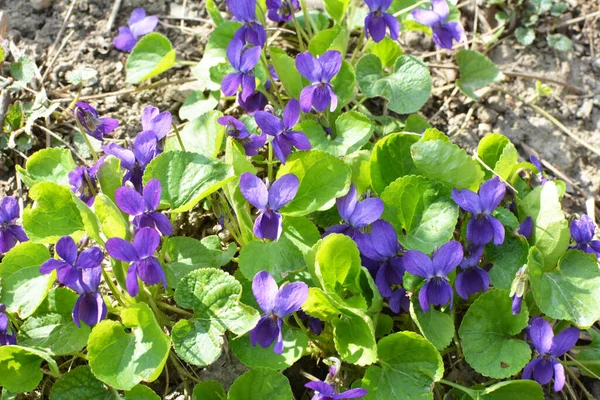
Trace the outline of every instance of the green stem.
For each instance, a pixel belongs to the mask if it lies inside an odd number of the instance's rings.
[[[85,130],[77,118],[75,118],[75,121],[87,145],[94,160],[94,161],[98,161],[99,158],[90,141],[87,134],[86,135]]]
[[[365,32],[366,31],[362,30],[359,38],[356,45],[353,53],[351,57],[350,64],[354,65],[354,62],[358,54],[359,50],[362,46],[363,41],[365,37]]]
[[[464,386],[444,379],[440,379],[439,382],[440,383],[454,388],[460,390],[468,395],[473,399],[477,399],[477,393],[473,390]]]
[[[193,316],[193,313],[175,306],[169,304],[161,301],[157,301],[156,303],[159,307],[164,309],[170,311],[183,315],[189,318],[189,317]]]
[[[180,146],[182,150],[182,151],[186,151],[186,150],[181,137],[180,132],[175,123],[173,122],[172,121],[172,126],[174,130]]]
[[[125,307],[128,305],[127,304],[122,297],[120,292],[114,285],[108,274],[104,268],[102,268],[102,274],[113,295],[113,296],[121,306]]]
[[[275,80],[274,80],[268,67],[268,62],[266,58],[264,51],[262,54],[261,52],[261,62],[269,79],[271,80],[273,91],[277,100],[277,105],[278,103],[279,108],[283,108],[283,102],[281,98],[277,89],[277,87],[275,84]],[[267,97],[271,97],[267,90],[265,93]],[[271,102],[274,104],[276,103],[270,98]]]
[[[303,30],[297,20],[294,12],[292,12],[293,21],[296,29],[296,32],[300,48],[300,49],[303,53],[306,49],[304,45],[301,32]]]
[[[115,278],[122,289],[125,289],[126,287],[125,271],[124,270],[122,261],[118,261],[112,260],[112,271]]]
[[[305,0],[300,0],[300,2],[305,21],[305,25],[306,25],[309,36],[312,37],[316,34],[317,30],[317,29],[316,25],[313,25],[313,22],[308,11],[307,5]]]
[[[273,184],[273,148],[272,141],[269,141],[268,146],[268,178],[269,184]]]
[[[454,329],[454,335],[453,340],[456,347],[456,351],[458,355],[462,360],[463,357],[462,352],[462,348],[458,336],[457,331],[458,330]],[[453,307],[451,314],[455,327],[456,325],[456,321],[455,323],[456,317],[456,307]]]
[[[400,10],[393,14],[395,18],[403,14],[411,11],[426,3],[430,3],[430,0],[422,0],[410,6]]]
[[[312,340],[317,347],[324,353],[328,352],[327,351],[323,346],[325,344],[321,339],[321,338],[315,335],[311,332],[309,330],[304,324],[299,317],[295,311],[293,315],[295,321],[303,333]]]

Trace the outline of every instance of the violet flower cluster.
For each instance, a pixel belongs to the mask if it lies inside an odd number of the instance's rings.
[[[325,231],[324,236],[334,233],[341,233],[354,239],[357,235],[361,234],[361,230],[370,225],[380,218],[383,212],[384,208],[382,200],[378,198],[368,198],[358,202],[358,194],[355,186],[351,184],[350,189],[346,195],[336,199],[336,205],[340,216],[344,223],[332,226]]]
[[[252,135],[247,129],[244,123],[233,117],[229,116],[225,116],[218,119],[218,123],[226,128],[226,134],[242,144],[243,147],[247,156],[254,156],[258,154],[258,150],[263,147],[266,141],[266,134],[262,131],[260,135]]]
[[[334,93],[331,81],[340,71],[342,63],[341,52],[333,50],[328,50],[317,58],[308,52],[300,53],[296,58],[296,66],[299,73],[311,82],[312,84],[302,89],[300,96],[300,106],[303,112],[310,112],[312,107],[319,112],[324,112],[328,107],[331,112],[337,110],[338,99],[336,94]]]
[[[593,220],[588,215],[584,214],[580,219],[576,219],[571,222],[570,227],[571,236],[576,243],[574,247],[576,249],[581,250],[589,254],[594,254],[600,259],[600,240],[595,239],[595,234],[596,226]]]
[[[119,123],[116,119],[105,117],[100,118],[96,109],[89,104],[84,102],[77,102],[73,111],[73,113],[79,125],[83,128],[84,132],[98,140],[102,141],[105,135],[109,134],[119,127]]]
[[[91,207],[94,202],[95,196],[97,192],[97,174],[99,169],[102,165],[104,163],[105,157],[101,157],[92,167],[80,166],[76,167],[73,171],[69,172],[68,176],[71,187],[71,191],[81,200],[87,205]]]
[[[383,40],[386,34],[386,30],[389,29],[391,39],[398,40],[400,28],[400,23],[394,15],[386,12],[392,3],[392,0],[365,0],[370,12],[365,18],[364,24],[365,26],[365,35],[367,38],[372,37],[375,42],[377,43]]]
[[[460,42],[464,40],[465,33],[463,27],[457,22],[448,22],[449,12],[449,7],[446,0],[431,0],[432,10],[417,9],[412,11],[412,15],[416,21],[423,25],[430,27],[432,30],[433,40],[436,45],[445,49],[452,49],[453,45],[453,41]]]
[[[266,32],[263,26],[258,21],[256,15],[256,0],[227,0],[226,2],[228,10],[233,14],[235,20],[242,23],[242,27],[237,30],[234,35],[234,39],[241,40],[243,44],[248,44],[259,47],[264,47],[266,40]]]
[[[268,9],[268,13],[267,15],[270,20],[276,22],[288,22],[293,19],[294,13],[300,10],[300,5],[298,0],[266,0],[266,6]]]
[[[0,254],[5,253],[12,249],[16,244],[18,242],[25,242],[29,240],[25,232],[21,226],[17,224],[17,220],[20,216],[20,208],[16,198],[10,196],[2,199],[0,203]]]

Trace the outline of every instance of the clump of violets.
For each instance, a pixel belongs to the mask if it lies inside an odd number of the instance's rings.
[[[445,306],[449,301],[451,309],[453,305],[453,291],[451,286],[447,277],[463,260],[463,249],[461,244],[456,241],[450,241],[438,249],[433,255],[433,259],[421,252],[416,250],[410,250],[406,251],[403,257],[403,261],[405,270],[412,274],[426,279],[425,284],[421,288],[419,292],[419,300],[421,308],[425,312],[429,311],[430,305],[439,306]]]
[[[141,120],[143,131],[153,131],[159,141],[167,136],[171,128],[172,122],[172,115],[167,111],[160,112],[158,108],[148,104],[143,111]]]
[[[549,322],[540,317],[535,317],[530,323],[527,329],[527,336],[531,341],[538,354],[536,358],[528,363],[523,372],[522,379],[533,379],[541,385],[548,384],[554,377],[554,383],[553,387],[556,392],[563,390],[565,382],[565,373],[564,368],[558,359],[573,347],[579,338],[580,330],[574,327],[570,327],[565,329],[555,336]]]
[[[257,21],[256,12],[256,0],[227,0],[226,3],[229,10],[233,15],[235,20],[240,22],[244,25],[236,31],[234,35],[234,39],[240,40],[245,43],[260,47],[264,47],[266,40],[266,32],[263,26]]]
[[[87,269],[99,268],[104,257],[102,250],[98,247],[93,247],[83,250],[79,255],[77,245],[71,236],[63,236],[56,242],[55,251],[60,259],[51,258],[43,263],[40,267],[40,273],[44,274],[48,274],[55,270],[57,273],[57,280],[62,284],[71,288],[77,288],[82,278],[83,271]]]
[[[506,190],[505,184],[500,181],[498,177],[495,177],[482,184],[477,194],[467,189],[458,190],[453,188],[452,193],[452,198],[462,209],[472,214],[472,216],[467,226],[466,239],[476,245],[484,245],[488,243],[493,239],[494,245],[499,245],[504,242],[505,234],[505,229],[501,222],[496,218],[492,216],[493,211],[497,208],[504,197]]]
[[[511,285],[511,289],[509,294],[512,298],[512,314],[517,315],[521,312],[522,306],[522,302],[528,287],[528,275],[527,266],[526,264],[519,268],[513,281]]]
[[[0,303],[0,346],[7,345],[17,345],[16,335],[11,329],[9,319],[6,313],[6,306]]]
[[[464,38],[464,28],[457,22],[447,22],[449,15],[449,7],[446,0],[431,0],[432,10],[418,9],[412,11],[412,15],[415,20],[421,24],[430,27],[432,30],[433,40],[436,45],[445,49],[452,49],[453,45],[453,40],[460,43]]]
[[[311,82],[311,85],[302,89],[300,96],[300,105],[303,112],[309,112],[313,108],[319,112],[324,112],[328,107],[331,112],[337,110],[338,99],[331,84],[331,80],[339,73],[342,63],[342,57],[340,52],[335,50],[328,50],[318,58],[308,52],[300,53],[296,58],[296,66],[299,73]]]
[[[71,191],[81,200],[87,205],[91,207],[93,205],[96,193],[97,181],[96,176],[99,169],[106,157],[101,157],[92,167],[80,166],[76,167],[73,171],[69,172],[68,176],[71,187]]]
[[[266,143],[266,135],[262,131],[260,135],[253,135],[247,130],[245,124],[234,117],[228,116],[218,118],[218,123],[226,128],[226,131],[229,136],[241,143],[247,156],[254,156],[258,154],[258,150]]]
[[[70,287],[77,292],[79,296],[72,311],[72,319],[79,328],[82,320],[87,326],[93,326],[97,324],[101,321],[106,318],[107,312],[107,307],[102,296],[99,292],[99,288],[102,271],[100,266],[89,268],[82,270],[82,276],[77,285]]]
[[[160,199],[162,191],[162,187],[159,181],[153,178],[147,182],[143,188],[142,195],[135,190],[127,186],[120,187],[115,193],[115,201],[120,210],[129,215],[134,216],[132,223],[137,229],[144,228],[149,228],[156,229],[164,235],[168,236],[173,233],[173,227],[168,217],[157,211],[156,211],[160,203]]]
[[[595,234],[596,226],[593,220],[588,215],[584,214],[580,219],[576,219],[571,222],[570,227],[571,236],[572,236],[576,243],[574,248],[581,250],[589,254],[594,254],[600,259],[600,240],[594,240]]]
[[[391,39],[398,40],[400,28],[400,23],[394,15],[386,12],[392,3],[392,0],[365,0],[370,12],[365,19],[365,33],[367,38],[372,37],[375,42],[379,42],[385,38],[387,28],[389,28]]]
[[[140,228],[135,235],[132,244],[125,240],[120,238],[112,238],[107,240],[106,245],[106,249],[110,256],[118,260],[130,263],[127,273],[126,282],[126,288],[130,295],[134,297],[139,293],[139,285],[138,278],[148,285],[152,285],[162,283],[166,289],[166,276],[158,260],[154,255],[160,244],[160,236],[157,231],[151,228]]]
[[[537,168],[538,172],[537,176],[536,174],[536,179],[540,185],[544,185],[548,180],[544,175],[544,171],[540,161],[536,156],[532,155],[530,155],[530,162]]]
[[[375,282],[382,297],[387,298],[391,310],[398,313],[401,308],[407,309],[407,302],[406,291],[403,287],[395,288],[393,287],[403,283],[404,269],[402,259],[399,253],[403,248],[398,242],[397,234],[391,224],[382,220],[378,220],[373,223],[371,229],[371,233],[359,235],[355,239],[362,256],[364,265],[375,274]]]
[[[271,21],[278,22],[288,22],[293,19],[293,16],[295,12],[300,10],[300,5],[298,0],[266,0],[266,6],[268,9],[268,17]]]
[[[349,192],[345,195],[336,199],[336,205],[340,216],[345,223],[332,226],[325,231],[324,236],[334,233],[341,233],[354,239],[361,233],[361,229],[370,225],[380,218],[384,209],[384,205],[382,200],[378,198],[369,198],[359,201],[356,187],[352,183]]]
[[[310,150],[312,146],[307,136],[302,132],[293,130],[293,127],[298,123],[300,116],[300,105],[296,99],[291,99],[287,104],[283,112],[283,120],[268,112],[261,111],[255,112],[255,119],[257,124],[263,132],[273,137],[272,141],[273,151],[276,157],[284,164],[291,153],[293,147],[302,150]]]
[[[20,215],[20,208],[16,198],[9,196],[2,199],[0,203],[0,253],[5,253],[12,249],[16,244],[18,242],[25,242],[29,240],[25,232],[21,226],[17,225],[16,221]]]
[[[364,397],[369,392],[365,389],[359,388],[352,389],[341,393],[338,393],[335,382],[338,369],[336,366],[331,366],[325,381],[316,380],[305,384],[305,387],[314,391],[315,392],[311,400],[327,400],[350,399],[355,399]]]
[[[145,10],[142,8],[137,8],[132,11],[127,27],[123,26],[119,28],[119,35],[114,39],[113,44],[119,50],[126,52],[130,52],[135,46],[141,37],[153,31],[156,27],[158,23],[158,16],[147,16]]]
[[[275,340],[274,352],[280,355],[283,351],[283,344],[282,327],[283,319],[295,312],[299,311],[302,306],[305,302],[308,296],[308,286],[303,282],[294,282],[286,284],[279,288],[276,282],[269,272],[263,270],[259,272],[254,276],[252,284],[252,290],[255,298],[258,304],[265,315],[261,317],[256,326],[250,333],[250,341],[254,347],[257,343],[262,347],[269,347]]]
[[[456,290],[460,297],[467,301],[469,296],[469,295],[477,293],[481,291],[485,292],[489,289],[490,279],[488,272],[484,269],[479,267],[480,261],[482,257],[484,249],[484,246],[476,246],[471,244],[469,247],[469,254],[460,264],[460,271],[456,277],[455,284]]]
[[[104,117],[100,118],[96,109],[87,103],[81,102],[77,102],[73,110],[73,114],[78,124],[86,134],[93,137],[98,140],[102,141],[104,136],[112,132],[120,126],[116,119]]]
[[[294,174],[287,174],[282,176],[278,179],[268,188],[262,180],[251,173],[247,172],[241,175],[239,186],[242,194],[246,200],[259,210],[259,214],[254,224],[254,233],[258,238],[278,241],[282,232],[282,216],[278,210],[293,200],[299,188],[299,180]]]
[[[257,63],[260,57],[261,51],[261,47],[246,47],[242,40],[233,38],[227,48],[227,57],[235,72],[229,74],[224,77],[222,81],[222,92],[227,96],[232,96],[236,94],[241,86],[241,92],[240,97],[243,101],[247,101],[249,97],[255,93],[256,86],[256,82],[253,70]]]

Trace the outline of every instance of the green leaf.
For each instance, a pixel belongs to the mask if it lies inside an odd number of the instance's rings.
[[[398,178],[403,176],[417,174],[418,171],[411,158],[410,147],[419,140],[419,135],[403,134],[400,133],[387,135],[376,143],[371,155],[371,164],[370,168],[372,185],[376,192],[381,194],[387,186],[393,182]]]
[[[432,85],[429,69],[423,62],[412,56],[401,56],[397,58],[392,72],[389,76],[384,73],[381,60],[376,55],[368,54],[361,58],[356,67],[356,76],[361,90],[367,97],[382,97],[388,100],[388,109],[400,114],[408,114],[418,111],[425,103],[429,97]]]
[[[215,109],[219,103],[220,97],[220,91],[212,91],[206,96],[203,91],[195,90],[190,93],[179,110],[179,117],[183,120],[193,120],[210,111]]]
[[[499,134],[492,133],[485,136],[479,143],[477,150],[478,156],[486,165],[497,173],[503,180],[508,180],[516,166],[518,162],[518,153],[516,149],[509,139],[504,136]],[[491,173],[486,170],[486,180],[493,177]]]
[[[81,66],[73,70],[67,72],[65,76],[68,82],[74,85],[78,85],[78,84],[87,82],[96,78],[98,74],[97,70],[93,68]]]
[[[176,56],[176,52],[168,38],[159,33],[153,32],[142,37],[133,49],[128,57],[126,62],[127,82],[135,84],[159,75],[164,72],[172,68],[175,64]]]
[[[24,85],[28,84],[35,76],[35,72],[37,68],[33,60],[25,56],[22,56],[16,61],[10,64],[10,71],[13,78],[21,84]]]
[[[336,50],[343,54],[344,54],[347,46],[347,31],[338,25],[334,25],[332,28],[323,30],[315,35],[310,41],[308,47],[309,52],[318,57],[329,50]]]
[[[270,346],[266,348],[259,346],[252,346],[248,335],[234,339],[229,342],[231,349],[237,358],[244,364],[252,368],[262,367],[275,370],[283,370],[291,366],[303,356],[308,346],[308,338],[304,333],[299,330],[290,328],[285,324],[283,327],[283,350],[282,354],[276,354],[273,350],[275,342]]]
[[[2,128],[3,132],[9,133],[17,130],[23,127],[24,119],[24,113],[21,101],[17,101],[14,103],[9,105]],[[9,143],[10,145],[10,138]]]
[[[50,400],[79,400],[83,399],[94,400],[118,400],[114,391],[107,387],[94,376],[89,366],[80,366],[68,372],[59,378],[54,384],[51,389],[50,396]]]
[[[483,294],[471,305],[464,317],[459,330],[464,355],[466,360],[476,371],[485,376],[498,379],[503,379],[518,373],[531,359],[531,350],[525,341],[513,337],[527,327],[529,314],[526,307],[522,308],[521,313],[517,315],[512,315],[512,299],[507,290],[495,289]]]
[[[64,287],[53,289],[48,295],[45,307],[43,303],[35,314],[27,319],[20,328],[18,338],[19,345],[45,350],[49,353],[55,355],[66,355],[80,350],[86,345],[90,331],[88,326],[82,323],[78,328],[73,321],[71,314],[79,295]]]
[[[316,150],[299,151],[292,154],[288,159],[285,165],[281,166],[277,173],[278,178],[289,173],[296,175],[300,181],[299,189],[294,199],[280,210],[284,215],[297,216],[303,216],[318,210],[330,208],[336,198],[344,195],[349,189],[351,174],[350,168],[341,160],[327,153]]]
[[[344,60],[338,73],[332,80],[331,82],[334,91],[338,97],[338,104],[337,109],[339,110],[351,100],[355,92],[356,81],[356,77],[354,69],[348,61]],[[346,113],[342,115],[348,114]]]
[[[297,69],[295,64],[295,60],[286,54],[282,49],[275,47],[269,47],[270,57],[276,72],[288,95],[292,98],[299,98],[303,85],[302,78]]]
[[[194,270],[179,281],[174,297],[177,304],[181,307],[194,310],[195,319],[199,321],[205,321],[222,332],[228,330],[238,335],[242,335],[255,327],[259,317],[257,311],[239,302],[242,290],[241,284],[232,276],[221,270],[209,268]]]
[[[533,43],[536,37],[535,32],[534,30],[528,27],[524,27],[520,26],[522,27],[517,27],[515,31],[515,36],[517,40],[520,44],[524,46],[528,46]]]
[[[114,156],[108,155],[98,169],[97,177],[103,194],[105,194],[114,204],[115,200],[115,191],[122,186],[123,176],[120,166],[120,160]]]
[[[444,350],[452,341],[455,332],[454,323],[451,316],[445,313],[432,308],[427,312],[423,312],[419,304],[417,296],[413,296],[411,301],[410,312],[411,317],[425,338],[439,350]]]
[[[380,366],[370,366],[362,380],[362,386],[369,391],[364,400],[386,400],[423,399],[433,399],[432,388],[433,384],[442,378],[444,369],[443,363],[440,355],[432,344],[418,334],[411,332],[397,332],[380,340],[377,346]]]
[[[546,269],[551,270],[569,246],[570,236],[569,226],[562,210],[560,201],[559,190],[555,182],[550,181],[545,184],[537,187],[526,196],[523,200],[518,203],[518,211],[521,222],[527,216],[531,216],[533,220],[533,230],[529,242],[533,246],[537,248],[541,251],[544,257],[544,264]]]
[[[583,366],[579,368],[584,375],[595,378],[595,377],[600,376],[600,333],[593,329],[589,329],[588,332],[592,338],[592,342],[581,349],[576,358]]]
[[[273,370],[264,368],[255,368],[245,373],[236,379],[229,390],[228,400],[289,400],[293,398],[292,391],[287,377]]]
[[[120,210],[107,195],[101,193],[96,195],[93,206],[95,212],[101,225],[101,230],[107,238],[117,237],[125,240],[128,236],[129,230],[129,223],[123,216]]]
[[[160,400],[160,398],[153,390],[146,386],[139,384],[129,391],[125,391],[125,395],[124,400]]]
[[[100,229],[99,224],[97,218],[92,209],[88,206],[76,196],[72,193],[72,199],[76,206],[79,211],[83,224],[85,232],[97,243],[103,245],[104,243],[103,239],[100,236]]]
[[[464,49],[459,51],[456,57],[460,72],[460,78],[456,82],[457,87],[468,96],[475,99],[479,97],[473,91],[503,80],[504,80],[504,75],[489,58],[484,55],[472,50],[466,50]]]
[[[186,152],[198,153],[208,157],[215,158],[224,145],[225,133],[225,127],[219,124],[218,119],[224,115],[219,111],[208,111],[197,118],[187,123],[184,128],[180,131],[180,136]],[[182,150],[177,137],[174,136],[167,139],[166,150]]]
[[[204,380],[196,385],[193,392],[192,400],[225,400],[227,395],[222,385],[218,381],[212,380]]]
[[[428,129],[432,128],[432,127],[425,118],[422,117],[418,114],[411,114],[406,120],[404,130],[406,132],[410,132],[420,134]]]
[[[191,210],[200,200],[215,192],[228,182],[234,178],[232,167],[218,160],[206,157],[202,154],[178,151],[170,151],[160,155],[147,165],[144,175],[144,184],[154,177],[162,183],[161,202],[171,208],[173,212],[179,213]]]
[[[188,363],[198,366],[208,366],[217,360],[221,355],[224,342],[223,337],[223,331],[216,325],[211,324],[210,321],[202,320],[180,320],[175,325],[171,333],[174,347],[179,357]]]
[[[160,375],[168,357],[171,341],[168,335],[164,334],[151,309],[144,303],[136,303],[122,310],[120,314],[123,324],[110,320],[104,320],[94,327],[88,342],[88,354],[89,364],[94,375],[108,385],[117,389],[129,390],[142,381],[152,382]]]
[[[344,159],[346,163],[352,169],[352,176],[351,181],[356,186],[358,193],[363,193],[371,187],[371,153],[367,150],[360,150],[346,156]]]
[[[383,67],[389,67],[393,66],[397,58],[403,54],[402,50],[397,42],[386,36],[384,39],[377,43],[373,41],[369,41],[366,50],[368,53],[376,55],[381,61]]]
[[[0,266],[1,289],[0,303],[4,303],[9,312],[17,313],[23,319],[29,317],[40,305],[44,300],[55,279],[56,273],[44,275],[39,272],[40,265],[50,258],[50,253],[44,245],[31,242],[25,242],[17,245],[5,255]]]
[[[361,260],[357,245],[350,237],[340,234],[331,234],[324,238],[318,247],[315,257],[315,266],[316,274],[324,289],[335,292],[351,287],[356,288],[356,280],[361,270]]]
[[[498,246],[490,245],[485,248],[485,264],[489,263],[493,265],[489,272],[491,282],[495,288],[509,290],[517,272],[522,266],[526,264],[529,250],[529,246],[526,239],[520,235],[518,236],[508,234],[502,244]]]
[[[373,126],[368,118],[362,114],[354,111],[350,111],[344,113],[336,119],[336,133],[334,138],[326,133],[320,124],[313,120],[307,120],[301,124],[301,130],[306,133],[311,142],[313,149],[324,151],[338,157],[353,153],[362,147],[371,138],[373,131]]]
[[[15,166],[20,176],[28,187],[32,187],[34,184],[45,181],[52,182],[65,187],[70,188],[71,186],[69,182],[68,174],[77,167],[72,157],[70,150],[57,148],[47,148],[37,151],[28,158],[25,169],[18,165]]]
[[[343,20],[348,9],[350,4],[350,0],[324,0],[323,3],[325,11],[333,20],[339,24]]]
[[[342,359],[346,362],[362,366],[370,365],[377,361],[377,347],[375,339],[375,332],[372,320],[367,316],[361,313],[344,310],[341,317],[332,321],[334,341],[335,346]]]
[[[411,146],[411,153],[413,161],[417,168],[423,176],[439,181],[452,188],[462,189],[466,188],[473,191],[477,191],[484,178],[484,173],[478,163],[467,154],[467,152],[445,138],[440,140],[428,140],[424,137],[419,141]]]
[[[331,321],[337,318],[341,311],[333,304],[328,296],[321,289],[312,287],[309,290],[309,294],[307,299],[302,308],[304,312],[313,317],[326,321]]]
[[[190,272],[202,268],[218,268],[228,263],[231,259],[237,250],[235,244],[231,243],[226,251],[214,247],[209,245],[209,241],[216,236],[208,236],[201,241],[188,237],[169,237],[163,245],[163,249],[165,249],[165,260],[164,264],[167,281],[168,286],[174,288],[181,279]]]
[[[541,386],[535,380],[515,380],[511,381],[500,382],[490,386],[484,390],[479,391],[482,400],[503,400],[508,399],[531,400],[544,400],[544,393]]]
[[[409,249],[416,249],[430,254],[435,248],[439,247],[451,239],[458,219],[458,208],[450,196],[450,191],[440,183],[420,176],[411,175],[399,178],[386,188],[380,196],[385,205],[383,219],[391,223],[394,227],[402,244]]]
[[[568,52],[572,50],[573,46],[573,42],[566,36],[562,34],[558,33],[556,34],[552,34],[547,36],[547,42],[550,47],[562,52]]]
[[[35,241],[42,241],[45,243],[55,243],[61,236],[70,235],[85,228],[79,210],[75,204],[70,190],[51,182],[40,182],[31,187],[29,193],[29,197],[36,202],[33,207],[29,206],[23,211],[23,226],[30,240]]]
[[[59,375],[58,366],[48,353],[38,350],[21,346],[11,345],[0,346],[0,387],[12,392],[29,392],[35,389],[41,381],[43,375],[40,369],[42,362],[47,361],[51,374],[55,377]]]
[[[598,268],[597,259],[594,255],[585,253],[577,250],[572,250],[565,253],[560,260],[557,268],[550,272],[543,272],[543,263],[530,261],[532,256],[539,260],[539,252],[533,247],[530,252],[529,270],[531,287],[536,303],[542,312],[551,318],[571,321],[576,325],[583,328],[587,328],[600,318],[600,309],[597,302],[600,297],[600,272]]]
[[[219,10],[217,5],[214,0],[207,0],[205,4],[206,4],[206,8],[208,13],[210,16],[216,27],[220,26],[224,21],[224,20]]]

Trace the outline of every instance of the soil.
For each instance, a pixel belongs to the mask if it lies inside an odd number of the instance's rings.
[[[72,2],[65,0],[0,0],[0,9],[8,13],[8,37],[22,53],[29,55],[44,72],[54,57],[62,39],[72,34],[52,64],[45,86],[49,98],[74,98],[75,90],[66,80],[65,73],[79,66],[92,67],[98,71],[98,81],[83,89],[82,96],[109,93],[132,87],[126,83],[124,65],[128,54],[117,51],[111,44],[119,26],[126,25],[131,11],[137,7],[144,7],[149,15],[177,17],[182,15],[182,0],[123,0],[112,29],[107,32],[107,24],[114,0],[77,0],[58,45],[54,44]],[[600,157],[572,139],[546,118],[506,93],[528,100],[535,94],[535,78],[510,78],[495,86],[504,90],[483,97],[481,101],[475,103],[459,92],[452,94],[453,90],[436,90],[420,113],[436,127],[450,134],[455,142],[472,152],[482,136],[490,132],[505,134],[517,147],[523,160],[536,153],[546,164],[546,173],[567,181],[566,211],[570,213],[585,213],[585,199],[600,200]],[[557,20],[539,21],[536,41],[528,47],[520,46],[511,32],[492,45],[487,54],[504,71],[546,77],[581,88],[582,92],[575,93],[560,85],[549,84],[554,90],[551,96],[538,100],[537,104],[565,125],[573,134],[595,148],[600,148],[600,16],[573,23],[558,30],[574,41],[573,51],[562,54],[547,45],[544,32],[552,23],[559,24],[599,10],[595,0],[582,1],[570,0],[569,11]],[[141,130],[141,111],[147,103],[171,111],[179,124],[178,110],[195,83],[191,82],[184,85],[173,85],[118,96],[110,95],[90,102],[104,115],[119,119],[121,126],[113,136],[113,141],[132,137]],[[162,18],[157,30],[169,37],[177,51],[179,60],[198,61],[212,27],[201,0],[187,0],[185,10],[186,21],[182,30],[179,20]],[[437,65],[454,65],[453,56],[455,51],[430,55],[436,50],[431,40],[420,33],[408,32],[400,36],[404,52],[424,58],[426,62]],[[229,352],[207,369],[195,369],[200,379],[217,379],[227,388],[246,368]],[[0,197],[7,195],[24,195],[17,184],[11,162],[25,163],[17,154],[0,156]],[[197,208],[193,218],[181,223],[178,231],[212,234],[215,221],[208,220]],[[438,89],[453,82],[457,76],[457,70],[432,68],[433,84]],[[465,2],[462,11],[465,30],[472,33],[475,14],[472,2]],[[159,79],[178,80],[192,77],[189,67],[177,67],[162,75]],[[86,150],[74,141],[74,130],[67,125],[55,127],[58,132],[84,154]],[[484,33],[495,26],[493,16],[486,15],[479,24],[478,31]],[[183,388],[178,382],[173,382],[170,398],[177,399]],[[159,393],[164,392],[164,380],[152,386]],[[314,362],[308,359],[304,371],[314,371]],[[44,134],[35,132],[40,140],[34,149],[44,145]],[[297,395],[303,395],[302,387],[293,382]],[[6,66],[0,68],[2,75],[7,76]],[[598,393],[600,389],[590,383],[593,392]],[[482,11],[487,2],[479,1]]]

